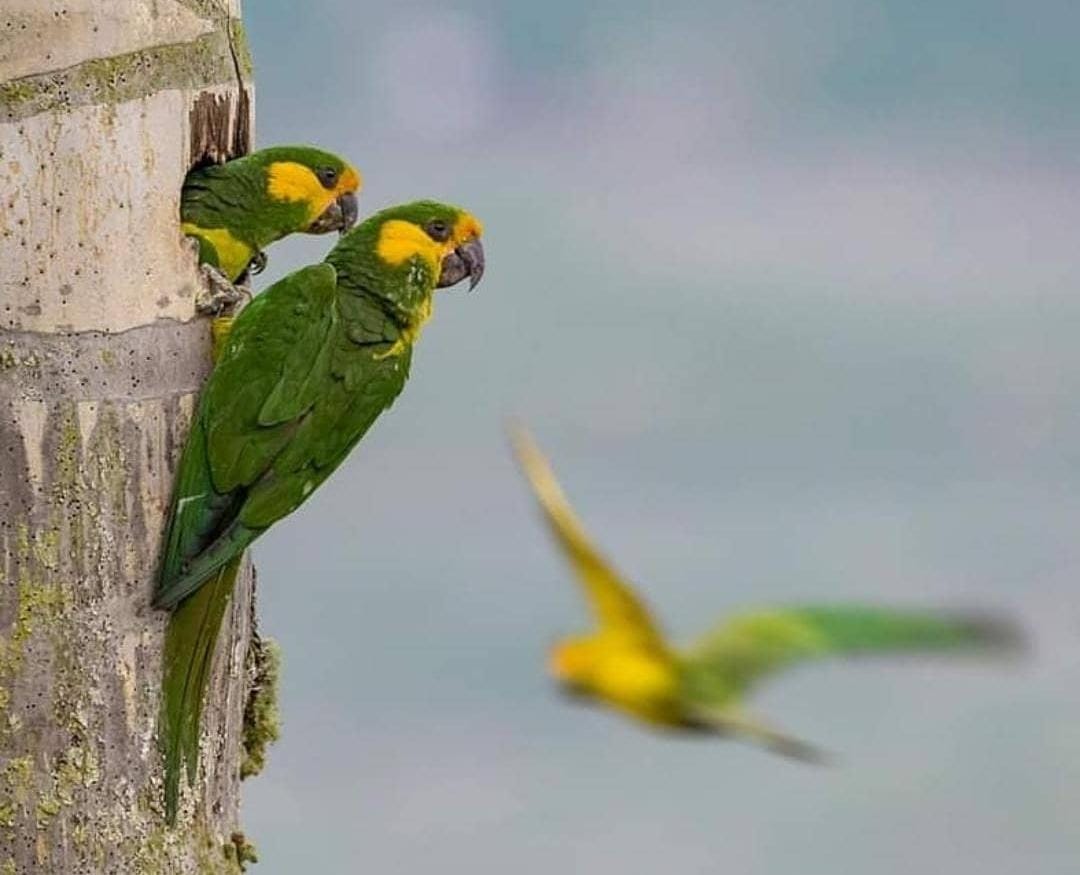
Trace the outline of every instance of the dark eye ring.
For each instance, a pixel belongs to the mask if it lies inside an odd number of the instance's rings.
[[[437,242],[446,242],[450,236],[450,227],[445,221],[436,219],[428,223],[426,230],[430,237]]]
[[[339,174],[338,171],[330,167],[321,167],[316,170],[316,175],[323,187],[331,190],[337,183]]]

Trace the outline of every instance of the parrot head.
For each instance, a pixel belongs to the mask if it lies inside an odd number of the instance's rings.
[[[186,177],[182,188],[180,208],[182,233],[200,240],[199,262],[218,268],[231,281],[236,281],[246,269],[257,273],[265,263],[264,248],[292,233],[322,234],[336,229],[343,233],[354,225],[358,216],[357,194],[362,180],[356,169],[332,153],[306,146],[283,146],[263,149],[223,164],[196,167]]]
[[[363,181],[357,170],[334,154],[308,146],[281,146],[258,151],[247,157],[261,165],[266,179],[266,194],[272,203],[293,211],[298,232],[321,234],[336,230],[344,234],[354,225],[358,217],[358,192]]]
[[[485,264],[481,223],[464,209],[431,201],[419,201],[386,209],[365,220],[342,239],[326,259],[337,268],[339,277],[346,285],[374,292],[393,306],[405,310],[429,307],[431,290],[455,285],[468,278],[470,290],[476,287],[484,274]]]

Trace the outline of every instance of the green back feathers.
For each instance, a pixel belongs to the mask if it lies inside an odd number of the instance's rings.
[[[436,204],[425,203],[391,209],[370,218],[345,235],[324,263],[297,270],[262,293],[236,318],[229,341],[200,398],[195,422],[181,461],[156,604],[170,608],[238,554],[266,528],[298,507],[331,472],[402,388],[410,370],[412,338],[402,326],[411,324],[414,302],[429,301],[436,278],[413,266],[389,266],[378,254],[381,228],[392,218],[415,222],[435,216],[456,219],[462,211]]]
[[[1021,640],[1018,631],[1007,623],[989,617],[848,605],[797,607],[748,613],[728,620],[696,642],[685,654],[684,662],[700,692],[712,691],[717,696],[739,694],[764,676],[798,662],[833,656],[883,653],[1001,649],[1015,648]]]

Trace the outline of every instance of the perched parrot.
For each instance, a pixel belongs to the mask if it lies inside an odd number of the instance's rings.
[[[750,612],[727,619],[686,649],[676,649],[666,639],[644,602],[591,543],[542,453],[524,429],[515,426],[511,436],[520,463],[556,541],[581,584],[599,628],[593,634],[560,640],[551,651],[548,670],[566,693],[606,704],[654,728],[739,737],[781,754],[816,762],[825,758],[819,749],[772,728],[744,710],[742,700],[760,680],[799,662],[836,656],[885,652],[1013,649],[1021,640],[1017,628],[997,618],[843,604],[795,606]]]
[[[322,263],[295,271],[259,295],[241,312],[202,393],[179,465],[155,603],[160,608],[177,608],[166,635],[161,740],[165,763],[167,819],[175,823],[182,766],[192,782],[196,773],[202,698],[217,635],[243,550],[274,523],[295,510],[327,478],[403,388],[409,373],[413,346],[432,311],[433,291],[469,279],[471,289],[481,280],[485,265],[480,222],[460,208],[423,200],[381,211],[345,234]]]
[[[342,159],[330,153],[306,146],[282,146],[263,149],[220,165],[211,165],[193,170],[186,176],[181,193],[182,233],[199,241],[199,262],[217,269],[227,282],[235,282],[249,266],[262,267],[265,247],[292,233],[323,234],[334,230],[347,231],[358,217],[357,193],[362,183],[359,173]]]

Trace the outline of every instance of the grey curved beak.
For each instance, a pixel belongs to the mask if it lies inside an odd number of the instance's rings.
[[[358,199],[355,193],[345,193],[338,198],[307,228],[307,233],[320,234],[336,230],[343,234],[351,228],[357,221],[359,212],[358,205]]]
[[[339,198],[337,202],[340,205],[342,213],[342,224],[339,230],[343,234],[354,226],[358,220],[359,212],[358,196],[354,193],[347,193]]]
[[[470,277],[469,288],[470,292],[478,285],[484,273],[485,267],[485,256],[482,244],[478,238],[474,238],[460,246],[443,259],[440,275],[437,287],[443,288],[455,285],[467,277]]]

